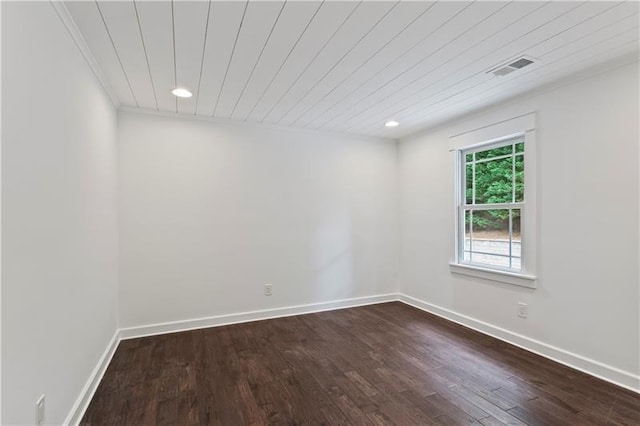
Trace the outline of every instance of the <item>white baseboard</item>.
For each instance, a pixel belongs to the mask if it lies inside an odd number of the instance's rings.
[[[354,298],[325,302],[262,310],[253,311],[194,319],[161,323],[127,328],[120,329],[120,339],[128,339],[212,327],[262,320],[333,310],[389,302],[398,300],[396,293],[387,294]]]
[[[326,311],[397,301],[430,313],[539,355],[632,391],[640,393],[640,376],[631,373],[504,329],[401,293],[387,294],[346,299],[333,301],[254,311],[195,319],[162,323],[121,329],[117,330],[90,376],[81,393],[64,423],[66,425],[77,425],[84,414],[114,354],[120,340],[213,327]]]
[[[78,425],[90,402],[111,360],[120,341],[119,330],[116,331],[89,377],[79,396],[73,406],[69,414],[64,422],[64,425]]]
[[[432,304],[410,296],[400,293],[397,299],[406,304],[435,315],[503,341],[577,370],[635,392],[640,393],[640,376],[583,356],[510,331],[453,311]]]
[[[279,308],[224,315],[188,320],[170,322],[127,328],[118,329],[114,335],[90,376],[65,421],[65,425],[78,425],[84,414],[121,340],[212,327],[291,316],[310,313],[355,307],[388,302],[398,300],[396,293],[370,296]]]

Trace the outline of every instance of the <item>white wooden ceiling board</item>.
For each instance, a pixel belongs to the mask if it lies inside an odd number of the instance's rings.
[[[339,119],[351,118],[358,114],[364,114],[370,109],[378,105],[382,101],[393,97],[403,99],[407,96],[415,95],[413,85],[422,80],[430,82],[435,81],[434,71],[441,75],[448,75],[461,70],[461,67],[451,66],[451,62],[463,60],[468,56],[475,54],[481,49],[477,46],[487,45],[491,46],[491,39],[502,38],[505,29],[517,26],[521,27],[520,22],[544,5],[540,3],[523,2],[505,4],[477,24],[444,49],[429,56],[428,60],[411,69],[399,78],[387,82],[380,86],[381,90],[370,92],[370,98],[366,97],[357,104],[351,103],[352,107],[348,110],[343,111]],[[326,124],[332,120],[324,118],[321,126]],[[468,73],[469,69],[464,67],[463,72]],[[334,114],[334,119],[339,117]],[[405,81],[413,76],[411,80]]]
[[[523,77],[518,81],[510,81],[502,86],[496,86],[480,93],[477,97],[482,100],[485,96],[489,98],[496,95],[504,96],[508,93],[504,90],[513,90],[517,94],[523,94],[530,90],[570,76],[582,70],[594,67],[619,58],[635,56],[637,62],[640,44],[635,31],[627,31],[614,39],[598,43],[598,50],[586,49],[571,56],[564,56],[550,66],[545,68],[539,72]],[[506,95],[511,98],[514,95]]]
[[[626,49],[634,43],[637,47],[638,37],[638,26],[628,28],[610,27],[615,30],[604,32],[605,36],[591,42],[584,39],[578,40],[580,43],[571,43],[567,44],[565,49],[555,49],[548,54],[543,56],[539,67],[530,71],[523,69],[521,76],[514,72],[513,79],[508,79],[503,83],[498,79],[494,80],[491,86],[484,86],[480,89],[489,91],[500,85],[506,86],[516,84],[515,80],[526,81],[532,81],[553,73],[564,72],[571,73],[576,65],[587,62],[596,64],[601,56],[615,49]]]
[[[351,116],[344,114],[341,118],[343,122],[356,123],[364,119],[368,119],[372,112],[377,112],[381,107],[386,111],[393,111],[393,107],[402,104],[413,97],[424,98],[423,94],[418,92],[424,90],[425,86],[440,88],[444,85],[435,83],[457,71],[468,77],[478,72],[485,80],[489,78],[484,75],[484,69],[474,70],[473,62],[464,67],[454,66],[450,63],[459,62],[469,55],[478,53],[482,55],[482,46],[488,46],[491,50],[491,39],[502,35],[504,29],[518,25],[532,12],[538,9],[540,5],[532,3],[510,3],[493,12],[474,27],[469,27],[468,31],[455,39],[455,42],[429,57],[428,69],[424,66],[414,68],[399,79],[391,82],[373,94],[366,101],[365,105],[363,101],[358,105],[359,111]],[[386,121],[393,116],[387,116],[380,119]]]
[[[118,98],[123,105],[135,106],[136,104],[121,67],[96,6],[94,2],[84,2],[66,1],[65,5],[85,40],[105,76],[114,90]]]
[[[283,6],[283,1],[266,1],[264,2],[249,2],[244,23],[239,36],[235,52],[231,60],[227,77],[214,110],[215,117],[222,118],[229,118],[235,104],[257,61],[274,24]]]
[[[542,6],[536,5],[525,13],[522,18],[515,16],[487,32],[486,37],[480,37],[478,43],[469,43],[462,53],[454,56],[447,60],[435,61],[436,65],[424,73],[421,77],[408,82],[401,86],[394,87],[394,91],[387,90],[384,96],[376,92],[339,117],[341,126],[346,128],[354,126],[360,121],[374,116],[378,119],[395,115],[402,105],[411,102],[412,97],[418,100],[428,99],[427,90],[438,91],[451,87],[455,82],[463,82],[469,79],[482,79],[487,70],[514,57],[525,48],[528,37],[535,37],[535,32],[551,21],[574,9],[576,4],[566,3],[548,3]],[[515,3],[518,8],[527,7],[527,3]]]
[[[314,15],[319,9],[321,2],[313,1],[298,2],[289,1],[284,8],[281,16],[261,59],[257,65],[255,71],[249,80],[244,91],[241,95],[232,118],[246,119],[252,108],[258,101],[280,68],[284,66],[288,56],[307,27]]]
[[[529,68],[506,76],[493,78],[489,83],[473,87],[460,89],[457,93],[438,99],[429,99],[422,105],[416,105],[397,116],[404,122],[403,129],[418,125],[424,121],[424,117],[431,117],[452,105],[462,105],[489,97],[495,97],[497,93],[505,99],[519,93],[523,93],[533,88],[563,77],[581,69],[595,65],[609,59],[612,51],[614,57],[624,54],[633,49],[632,42],[636,42],[637,49],[638,32],[636,28],[620,31],[615,35],[594,44],[587,44],[578,49],[571,48],[564,51],[558,50],[543,61],[539,67],[529,70]],[[354,129],[355,130],[375,127],[375,121]]]
[[[438,27],[470,4],[461,2],[438,2],[412,26],[411,30],[404,33],[377,55],[364,67],[339,84],[336,89],[323,103],[321,111],[310,123],[310,127],[321,127],[321,124],[327,122],[329,118],[337,117],[357,103],[356,96],[361,95],[359,90],[370,81],[380,76],[388,75],[388,70],[401,58],[407,55],[412,55],[431,35]],[[430,29],[425,32],[425,28]],[[321,108],[319,104],[317,109]]]
[[[288,92],[291,87],[304,72],[306,67],[313,61],[314,56],[320,52],[324,44],[328,41],[354,9],[359,6],[357,2],[324,2],[316,16],[287,61],[268,88],[253,107],[245,120],[262,122],[271,111]]]
[[[514,18],[511,22],[506,21],[487,32],[487,37],[479,37],[480,44],[472,43],[464,50],[464,55],[454,56],[448,60],[437,62],[428,70],[429,63],[423,65],[423,77],[407,81],[405,75],[397,78],[385,87],[384,97],[381,92],[371,92],[370,96],[362,100],[356,107],[349,111],[345,111],[340,119],[342,123],[354,123],[370,114],[375,114],[381,107],[393,114],[393,108],[403,101],[407,95],[421,99],[425,97],[423,90],[433,86],[440,87],[448,85],[440,80],[443,75],[450,79],[459,79],[470,78],[477,73],[484,73],[487,69],[497,65],[509,59],[519,51],[521,44],[515,45],[516,40],[524,44],[522,40],[527,34],[531,34],[544,23],[569,11],[577,5],[569,3],[549,3],[543,7],[535,7],[530,14],[525,14],[523,19]],[[517,46],[512,48],[512,52],[506,52],[503,47],[510,46]],[[518,7],[527,6],[518,4]],[[390,85],[394,90],[389,90]],[[399,85],[402,81],[405,85]]]
[[[212,116],[217,98],[232,54],[234,42],[238,33],[246,3],[241,1],[231,2],[220,2],[214,1],[212,3],[208,28],[204,60],[202,66],[202,78],[197,96],[197,115]]]
[[[623,55],[631,47],[630,43],[638,40],[638,33],[637,28],[618,29],[617,33],[595,43],[585,43],[581,46],[572,46],[562,51],[558,49],[554,54],[547,57],[541,62],[539,67],[531,69],[527,68],[519,72],[503,77],[496,77],[488,84],[459,89],[457,93],[438,100],[430,99],[428,105],[409,109],[403,112],[402,119],[419,125],[426,113],[430,116],[452,104],[459,105],[473,100],[484,99],[497,93],[501,96],[511,97],[518,93],[522,93],[536,86],[543,85],[586,67],[590,67],[610,58],[609,53],[623,48],[613,56]],[[603,59],[603,55],[608,56]]]
[[[322,77],[305,97],[301,99],[297,106],[292,110],[290,116],[294,118],[290,125],[298,125],[300,118],[322,99],[342,81],[352,74],[356,72],[382,50],[410,27],[424,13],[434,4],[428,2],[407,2],[400,3],[385,16],[346,57],[325,73]]]
[[[64,2],[122,105],[201,115],[232,119],[383,136],[398,137],[464,113],[518,95],[585,69],[638,51],[639,2],[483,2],[423,2],[289,1],[158,1],[115,1]],[[539,60],[533,65],[500,79],[486,71],[524,54]],[[195,95],[189,100],[179,100],[169,92],[177,85],[189,88]],[[398,129],[384,128],[384,122],[393,117],[402,123]]]
[[[132,2],[121,2],[101,1],[97,3],[101,12],[132,88],[139,107],[151,109],[156,109],[157,105],[155,100],[154,91],[146,62],[145,53],[135,12]]]
[[[575,29],[580,28],[584,31],[591,31],[590,37],[574,31],[573,36],[576,40],[568,41],[562,37],[569,30],[551,35],[535,44],[525,52],[541,60],[535,64],[530,66],[519,75],[535,74],[538,67],[546,67],[548,60],[555,61],[554,57],[549,57],[546,52],[557,52],[560,57],[572,55],[585,49],[593,49],[598,43],[611,37],[612,32],[619,33],[638,26],[632,17],[626,18],[627,26],[620,28],[621,21],[619,16],[606,12],[592,15],[592,19],[582,20],[575,26],[566,28]],[[463,85],[453,85],[448,94],[446,89],[433,93],[424,93],[424,99],[441,102],[437,99],[451,97],[451,93],[464,93],[468,95],[478,86],[483,85],[482,81],[476,84],[472,79]],[[422,102],[415,102],[405,106],[403,110],[395,110],[402,114],[416,110],[420,110],[419,106]],[[555,39],[564,40],[564,46],[559,46]],[[486,86],[495,83],[496,79],[488,79]],[[517,77],[515,74],[498,80],[506,80]],[[594,26],[600,27],[593,31]],[[555,46],[549,50],[548,46]],[[592,24],[597,21],[597,25]],[[382,119],[382,115],[377,118]]]
[[[462,94],[446,103],[439,104],[423,111],[411,120],[405,118],[401,127],[392,129],[386,129],[382,133],[380,128],[374,125],[360,132],[366,134],[372,133],[379,135],[384,132],[388,137],[397,138],[412,134],[421,130],[487,106],[508,100],[519,94],[525,94],[529,91],[552,83],[586,69],[599,66],[609,61],[615,60],[621,64],[620,58],[627,57],[626,64],[637,60],[638,45],[636,41],[635,45],[620,46],[613,49],[606,49],[598,55],[590,55],[586,58],[578,61],[562,61],[554,65],[554,69],[548,68],[547,72],[508,81],[498,85],[489,90],[478,91],[473,95]]]
[[[393,38],[381,45],[376,52],[338,81],[312,106],[299,121],[299,125],[305,127],[316,121],[320,122],[324,114],[337,107],[341,100],[345,98],[377,73],[389,66],[393,61],[422,41],[429,34],[423,29],[434,27],[436,22],[441,22],[437,17],[438,10],[441,10],[441,5],[453,4],[451,3],[423,2],[424,6],[422,12],[416,15],[410,24]]]
[[[480,64],[481,68],[478,70],[476,75],[472,75],[461,80],[460,83],[465,82],[464,87],[469,88],[475,87],[475,84],[469,84],[468,80],[472,77],[476,80],[491,80],[482,77],[486,70],[485,66],[490,68],[505,61],[496,55],[509,55],[514,52],[514,57],[520,54],[525,53],[535,58],[540,58],[540,51],[535,48],[563,35],[571,29],[577,28],[593,21],[606,13],[599,13],[603,10],[599,10],[595,13],[584,8],[577,10],[570,10],[566,16],[572,15],[576,18],[576,22],[570,21],[572,25],[557,28],[557,32],[553,33],[548,30],[544,32],[545,37],[541,41],[539,36],[531,32],[527,32],[527,37],[523,37],[513,40],[519,42],[510,46],[502,45],[494,55],[482,55],[482,61],[460,65],[460,69],[464,70],[469,69]],[[459,88],[454,79],[465,77],[463,73],[457,73],[450,76],[448,80],[437,80],[423,88],[415,89],[415,92],[420,98],[429,99],[436,96],[454,86],[456,91],[460,91],[460,86]],[[540,40],[533,44],[525,48],[521,45],[525,42],[529,42],[531,40]],[[387,106],[387,114],[395,108],[396,112],[398,103]],[[413,108],[419,101],[404,107],[406,108]],[[425,92],[426,87],[431,89]],[[609,5],[615,8],[615,4]],[[575,13],[580,11],[580,15]],[[557,19],[563,15],[558,15]],[[383,114],[377,118],[383,117]],[[454,80],[454,84],[450,83]],[[436,93],[433,89],[437,89]]]
[[[361,41],[364,36],[398,3],[390,2],[361,2],[346,24],[339,29],[336,35],[314,60],[313,65],[306,70],[302,76],[293,86],[287,95],[266,118],[266,122],[282,124],[281,121],[297,103],[322,77],[325,73]]]
[[[401,86],[393,87],[396,91],[387,91],[382,98],[377,92],[364,108],[362,103],[357,113],[343,119],[343,125],[352,125],[363,119],[373,116],[382,120],[386,116],[395,114],[403,103],[410,103],[410,97],[421,99],[428,98],[434,90],[439,91],[444,87],[450,87],[456,80],[463,81],[481,74],[493,67],[524,53],[528,53],[528,48],[541,40],[541,34],[544,38],[551,37],[584,20],[616,5],[602,2],[576,7],[576,3],[550,3],[547,7],[538,10],[516,25],[509,26],[486,41],[479,47],[472,50],[468,59],[466,55],[454,57],[448,67],[439,69],[437,73],[428,73],[422,78]],[[443,60],[435,62],[442,64]]]
[[[395,107],[387,108],[372,114],[368,114],[361,118],[345,122],[340,128],[352,130],[368,128],[374,126],[381,125],[385,122],[391,119],[399,121],[405,128],[405,123],[408,119],[405,114],[405,111],[408,100],[404,99],[397,103]],[[448,96],[452,93],[456,94],[461,90],[473,88],[491,81],[494,77],[483,73],[474,75],[475,77],[464,81],[463,84],[455,84],[445,90],[439,92],[431,97],[424,96],[417,101],[413,103],[415,109],[418,109],[425,104],[439,100]]]
[[[458,99],[442,105],[437,106],[416,119],[408,126],[396,133],[394,137],[406,135],[437,123],[445,121],[480,108],[506,100],[515,96],[508,90],[515,90],[519,93],[524,93],[535,88],[546,85],[580,71],[638,51],[638,46],[637,42],[604,51],[598,55],[589,57],[570,65],[564,64],[558,64],[556,71],[552,70],[535,78],[530,77],[517,81],[509,82],[510,84],[497,86],[490,90],[482,91],[481,95],[473,96],[469,99]],[[638,61],[636,56],[634,60]]]
[[[139,14],[140,26],[150,66],[152,79],[158,104],[158,109],[162,111],[177,111],[177,98],[170,93],[175,84],[174,77],[171,2],[137,1],[136,6]]]
[[[183,87],[188,89],[195,95],[190,98],[179,98],[177,102],[179,113],[195,114],[198,96],[197,91],[203,59],[203,49],[205,45],[205,34],[208,25],[207,18],[210,3],[206,1],[173,1],[175,33],[175,43],[176,75],[177,87]]]
[[[335,118],[341,121],[346,117],[351,117],[364,107],[375,105],[377,101],[385,96],[384,91],[397,86],[408,80],[410,81],[427,67],[437,63],[430,58],[455,42],[456,37],[464,36],[467,31],[480,24],[492,14],[506,4],[498,2],[476,2],[462,9],[434,32],[431,36],[413,50],[410,55],[405,55],[397,60],[388,68],[386,73],[381,74],[370,80],[358,90],[357,100],[354,108],[343,111]]]
[[[568,28],[562,32],[541,40],[528,48],[526,53],[535,58],[540,57],[546,52],[557,47],[561,47],[584,37],[598,35],[598,31],[611,26],[624,25],[624,22],[630,22],[635,21],[636,26],[638,23],[638,3],[619,3],[610,5],[614,7],[612,7],[592,16],[572,27]]]

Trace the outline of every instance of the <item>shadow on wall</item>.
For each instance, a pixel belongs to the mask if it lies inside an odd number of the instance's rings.
[[[333,300],[353,296],[352,290],[356,288],[354,280],[354,266],[352,224],[348,212],[343,210],[337,215],[317,228],[314,238],[315,245],[313,249],[312,269],[315,280],[312,289],[312,300]]]

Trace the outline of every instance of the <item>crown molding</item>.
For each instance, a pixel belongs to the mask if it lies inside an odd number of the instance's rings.
[[[93,55],[70,13],[63,1],[59,0],[49,0],[57,14],[81,53],[86,62],[93,72],[98,81],[112,102],[116,109],[120,107],[120,102],[115,92],[105,76],[97,61]]]
[[[398,140],[388,137],[350,133],[332,131],[297,127],[285,126],[275,124],[233,120],[230,119],[168,111],[121,105],[118,112],[171,118],[212,123],[217,125],[253,129],[281,131],[306,134],[323,135],[332,135],[338,137],[342,137],[370,142],[397,143]]]

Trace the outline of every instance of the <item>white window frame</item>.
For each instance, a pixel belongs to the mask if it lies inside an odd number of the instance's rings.
[[[451,272],[499,282],[532,288],[536,288],[536,215],[536,166],[535,119],[536,114],[532,113],[456,135],[450,138],[455,162],[455,239],[453,259],[449,262]],[[506,203],[493,206],[497,208],[521,207],[521,270],[519,271],[466,262],[463,257],[465,229],[464,231],[465,174],[463,153],[486,149],[500,146],[500,143],[511,141],[518,138],[524,141],[524,203]]]

